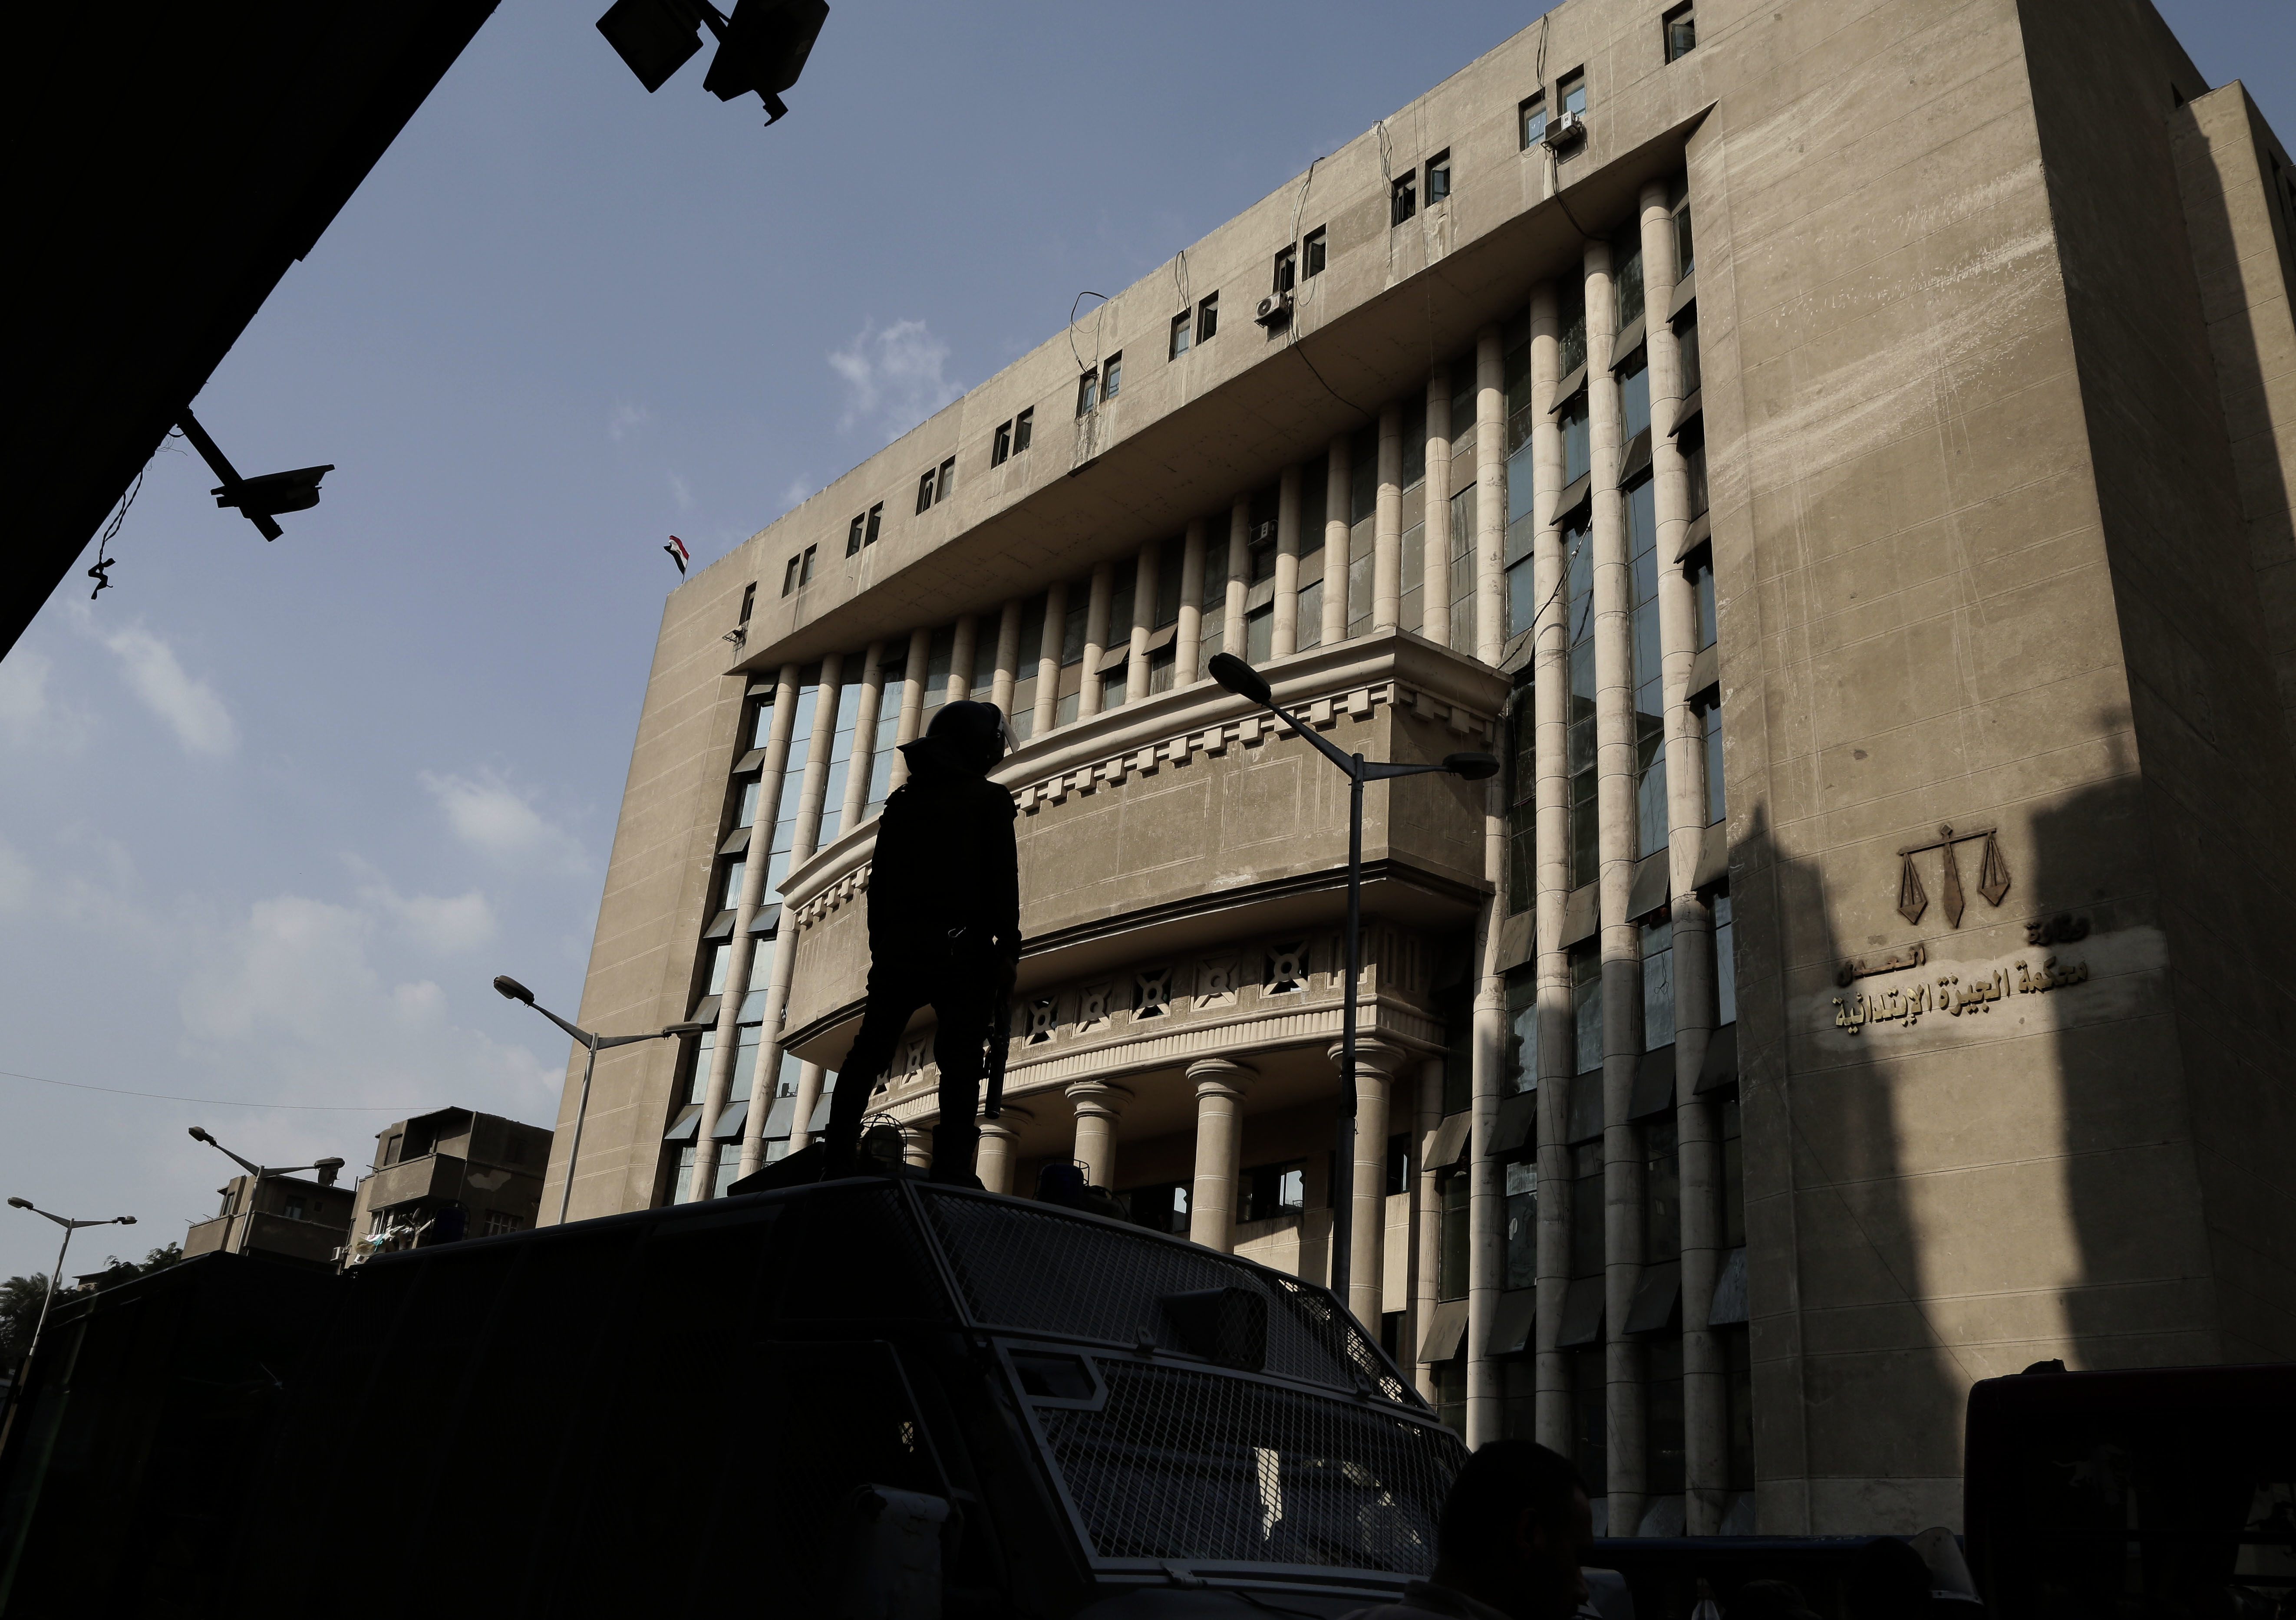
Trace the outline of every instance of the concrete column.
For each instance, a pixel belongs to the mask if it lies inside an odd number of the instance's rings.
[[[1372,627],[1376,632],[1393,628],[1399,623],[1401,504],[1401,415],[1399,405],[1390,402],[1381,412],[1378,427]]]
[[[884,641],[871,642],[865,652],[862,683],[857,693],[853,749],[838,824],[841,834],[858,828],[866,804],[872,770],[875,734],[882,709]]]
[[[1349,618],[1350,506],[1352,495],[1352,455],[1350,437],[1344,432],[1333,436],[1328,447],[1324,534],[1324,584],[1320,644],[1329,646],[1344,640]]]
[[[1116,1127],[1122,1106],[1131,1099],[1130,1091],[1096,1079],[1073,1081],[1064,1089],[1075,1109],[1076,1125],[1074,1157],[1082,1166],[1086,1182],[1113,1190]]]
[[[1030,738],[1040,738],[1054,726],[1070,586],[1065,582],[1055,582],[1047,591],[1046,620],[1038,654],[1037,677]]]
[[[1476,493],[1475,531],[1477,594],[1474,651],[1480,660],[1495,667],[1502,660],[1506,635],[1507,609],[1504,568],[1504,549],[1508,497],[1506,484],[1506,435],[1503,332],[1496,323],[1480,330],[1477,340]]]
[[[1628,538],[1618,475],[1623,445],[1621,398],[1615,374],[1616,297],[1609,244],[1592,241],[1584,252],[1594,530],[1594,635],[1596,677],[1597,836],[1603,1011],[1606,1405],[1610,1451],[1609,1516],[1614,1534],[1634,1534],[1645,1502],[1643,1347],[1622,1331],[1641,1275],[1644,1243],[1644,1172],[1638,1130],[1626,1123],[1642,1051],[1639,940],[1627,911],[1635,855],[1635,753]]]
[[[792,835],[791,870],[801,864],[816,852],[842,683],[842,655],[831,654],[823,660],[813,725]],[[763,1012],[763,1027],[758,1050],[757,1074],[761,1078],[777,1074],[781,1053],[780,1032],[792,971],[797,932],[793,925],[778,929]],[[763,1127],[767,1110],[758,1106],[754,1085],[752,1104],[745,1118],[738,1174],[746,1177],[763,1163]],[[706,1141],[715,1117],[704,1117],[697,1141]],[[697,1181],[691,1196],[699,1201],[705,1184]],[[697,1175],[704,1155],[697,1154]]]
[[[926,670],[930,660],[931,633],[930,626],[914,629],[910,637],[905,668],[903,700],[897,724],[896,747],[889,774],[889,791],[905,783],[908,772],[906,758],[898,748],[915,740],[922,725]]]
[[[1388,1129],[1390,1080],[1403,1063],[1405,1053],[1372,1037],[1357,1036],[1355,1080],[1357,1118],[1352,1164],[1346,1167],[1347,1185],[1332,1190],[1333,1206],[1343,1193],[1349,1198],[1351,1224],[1348,1306],[1361,1325],[1376,1338],[1382,1313],[1384,1243],[1385,1165]],[[1343,1060],[1343,1047],[1335,1042],[1327,1054],[1336,1067]]]
[[[1185,528],[1183,551],[1181,595],[1175,640],[1175,688],[1195,684],[1201,678],[1202,603],[1206,562],[1206,526],[1201,519],[1191,519]]]
[[[1149,696],[1148,642],[1153,632],[1160,570],[1160,542],[1152,541],[1143,544],[1136,563],[1133,618],[1129,631],[1129,654],[1127,668],[1127,704],[1136,703]]]
[[[1078,708],[1079,717],[1101,713],[1101,694],[1097,667],[1109,644],[1110,619],[1112,594],[1112,564],[1105,560],[1095,567],[1091,577],[1086,630],[1086,641]]]
[[[1220,1057],[1197,1060],[1185,1071],[1195,1088],[1197,1102],[1194,1169],[1191,1191],[1189,1236],[1191,1240],[1222,1253],[1232,1252],[1239,1196],[1238,1181],[1242,1136],[1241,1105],[1256,1071],[1244,1065]]]
[[[1422,634],[1440,645],[1450,646],[1449,506],[1451,493],[1451,380],[1448,366],[1439,366],[1431,373],[1426,385],[1423,526]]]
[[[826,1073],[822,1065],[801,1061],[793,1104],[790,1152],[800,1150],[811,1142],[809,1123],[821,1098]],[[760,1101],[758,1094],[761,1087],[770,1086],[771,1079],[760,1076],[759,1082],[753,1084],[752,1112],[761,1106],[770,1107],[770,1100]]]
[[[1299,575],[1301,544],[1301,467],[1293,463],[1283,468],[1280,479],[1271,657],[1287,657],[1297,650]]]
[[[1501,778],[1485,783],[1484,861],[1488,888],[1480,904],[1475,940],[1476,982],[1472,1047],[1472,1119],[1470,1181],[1471,1248],[1469,1289],[1467,1441],[1471,1447],[1503,1436],[1502,1372],[1488,1349],[1490,1328],[1504,1286],[1505,1197],[1501,1167],[1488,1147],[1496,1135],[1505,1062],[1505,987],[1499,964],[1499,896],[1504,893],[1505,798]]]
[[[950,702],[969,700],[973,687],[979,640],[980,618],[979,614],[964,614],[956,620],[953,640],[951,666],[945,691],[945,700]]]
[[[1018,1136],[1033,1119],[1028,1111],[1006,1106],[996,1118],[984,1117],[979,1122],[981,1134],[976,1158],[976,1173],[985,1190],[1007,1195],[1012,1194]]]
[[[931,1162],[931,1136],[930,1124],[915,1123],[898,1126],[902,1144],[904,1163],[913,1167],[921,1170],[929,1169]]]
[[[1438,1174],[1426,1167],[1426,1158],[1441,1124],[1444,1063],[1439,1057],[1422,1062],[1417,1077],[1414,1167],[1414,1253],[1413,1320],[1407,1324],[1411,1336],[1400,1361],[1415,1370],[1414,1381],[1422,1395],[1432,1403],[1436,1396],[1434,1364],[1417,1359],[1437,1304],[1439,1276],[1440,1208]]]
[[[1226,552],[1226,582],[1223,633],[1223,650],[1240,659],[1246,658],[1246,602],[1249,588],[1249,557],[1250,509],[1248,497],[1240,495],[1232,503]]]
[[[1013,692],[1021,674],[1021,650],[1020,646],[1024,602],[1017,597],[1006,602],[1001,612],[989,700],[1008,722],[1012,719]],[[1035,660],[1035,649],[1028,653],[1032,665]]]
[[[1717,1016],[1711,910],[1693,887],[1706,826],[1703,740],[1685,701],[1697,633],[1694,593],[1674,560],[1689,520],[1686,467],[1673,434],[1683,395],[1679,344],[1672,324],[1662,318],[1675,290],[1675,241],[1667,187],[1654,183],[1640,197],[1652,403],[1653,489],[1658,548],[1661,661],[1669,792],[1669,867],[1676,1000],[1677,1119],[1681,1198],[1687,1534],[1716,1534],[1727,1504],[1726,1377],[1719,1338],[1706,1324],[1723,1255],[1719,1125],[1717,1108],[1693,1096]]]
[[[1546,283],[1534,290],[1529,310],[1535,483],[1534,586],[1539,609],[1534,626],[1537,907],[1535,915],[1540,1051],[1539,1170],[1542,1188],[1557,1190],[1541,1199],[1538,1253],[1536,1427],[1538,1441],[1568,1455],[1575,1454],[1570,1359],[1557,1346],[1570,1267],[1570,1161],[1567,1142],[1570,1087],[1574,1062],[1570,1041],[1570,992],[1568,957],[1560,944],[1570,887],[1567,738],[1569,708],[1567,597],[1562,586],[1567,561],[1557,520],[1563,452],[1552,396],[1560,378],[1560,303],[1555,287]]]

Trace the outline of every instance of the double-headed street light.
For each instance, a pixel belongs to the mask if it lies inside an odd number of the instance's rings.
[[[72,1233],[78,1229],[111,1224],[131,1225],[136,1223],[135,1217],[126,1215],[102,1220],[81,1220],[67,1218],[42,1209],[22,1198],[11,1197],[6,1200],[10,1207],[29,1211],[53,1222],[65,1230],[54,1272],[24,1359],[23,1369],[26,1379],[47,1315],[60,1289],[66,1254]]]
[[[605,1037],[583,1030],[536,1002],[532,991],[506,976],[497,976],[492,983],[503,997],[524,1003],[553,1022],[586,1049],[587,1055],[562,1193],[559,1223],[566,1223],[575,1168],[597,1053],[603,1049],[653,1040],[699,1035],[716,1027],[701,1021],[674,1024],[648,1034]]]
[[[187,1131],[192,1139],[211,1145],[242,1166],[249,1174],[244,1218],[241,1233],[241,1254],[250,1253],[256,1199],[263,1181],[310,1170],[318,1172],[319,1185],[333,1185],[346,1161],[340,1158],[330,1157],[304,1166],[266,1167],[247,1159],[226,1148],[201,1127],[193,1126]],[[229,1253],[229,1230],[227,1226],[222,1248]]]
[[[1360,905],[1364,783],[1423,773],[1447,773],[1472,781],[1489,779],[1500,767],[1495,756],[1479,752],[1451,753],[1439,764],[1371,763],[1359,754],[1349,754],[1301,723],[1275,701],[1267,681],[1241,659],[1222,652],[1209,660],[1208,672],[1225,689],[1268,710],[1348,776],[1350,785],[1349,832],[1347,879],[1345,995],[1343,1004],[1341,1110],[1336,1129],[1334,1171],[1347,1184],[1335,1197],[1331,1265],[1332,1289],[1342,1308],[1347,1310],[1350,1282],[1355,1136],[1357,1112],[1357,984],[1360,962]]]

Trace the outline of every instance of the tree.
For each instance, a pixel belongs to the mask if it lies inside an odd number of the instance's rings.
[[[11,1277],[0,1285],[0,1370],[12,1374],[20,1366],[29,1349],[48,1291],[49,1279],[45,1275]]]
[[[84,1286],[100,1291],[166,1268],[184,1259],[180,1245],[172,1242],[150,1250],[142,1264],[108,1256],[104,1269],[86,1277]]]

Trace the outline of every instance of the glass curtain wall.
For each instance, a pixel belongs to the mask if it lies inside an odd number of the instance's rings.
[[[1661,683],[1660,616],[1653,482],[1645,477],[1626,493],[1625,503],[1628,531],[1631,656],[1634,706],[1636,822],[1635,855],[1649,855],[1667,847],[1669,814]]]
[[[1574,889],[1596,880],[1599,859],[1596,770],[1595,618],[1592,608],[1594,567],[1590,520],[1584,507],[1562,534],[1565,557],[1570,691],[1567,701],[1566,766],[1569,782],[1568,804],[1570,885]]]
[[[883,664],[882,693],[874,734],[868,741],[870,778],[862,815],[865,821],[877,816],[891,790],[890,780],[902,709],[906,698],[906,655],[888,654]]]
[[[1402,409],[1401,480],[1404,515],[1415,520],[1405,526],[1400,537],[1400,586],[1398,625],[1404,630],[1428,634],[1432,630],[1423,623],[1426,540],[1423,496],[1427,449],[1427,413],[1423,392],[1405,401]]]
[[[842,810],[856,744],[855,727],[865,667],[865,651],[856,651],[841,660],[845,675],[838,691],[835,727],[832,740],[816,848],[827,847],[842,830]]]
[[[1017,743],[1026,741],[1033,731],[1035,700],[1038,684],[1044,624],[1047,608],[1047,593],[1040,593],[1025,601],[1021,614],[1014,683],[1006,719]]]
[[[1526,315],[1508,323],[1504,339],[1505,444],[1506,461],[1507,519],[1503,555],[1507,593],[1506,634],[1511,638],[1530,629],[1538,606],[1535,597],[1533,554],[1537,535],[1533,433],[1544,405],[1532,399],[1529,321]]]
[[[1357,432],[1351,442],[1347,637],[1352,640],[1369,634],[1372,626],[1375,538],[1375,513],[1378,482],[1378,433],[1375,425]]]
[[[820,666],[808,665],[800,674],[788,754],[769,854],[767,875],[761,904],[778,904],[781,899],[781,887],[789,869],[800,793],[797,790],[808,757],[819,693]]]
[[[1305,464],[1300,473],[1300,554],[1295,647],[1303,651],[1320,644],[1327,562],[1325,543],[1328,470],[1328,454]]]

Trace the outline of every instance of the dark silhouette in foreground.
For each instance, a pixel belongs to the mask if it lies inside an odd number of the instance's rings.
[[[1588,1586],[1581,1567],[1593,1546],[1590,1501],[1575,1464],[1548,1448],[1521,1439],[1488,1442],[1472,1454],[1451,1485],[1438,1523],[1436,1567],[1431,1579],[1407,1586],[1400,1602],[1359,1610],[1349,1620],[1420,1620],[1432,1616],[1506,1616],[1510,1620],[1570,1620],[1588,1596]]]
[[[1004,717],[992,704],[960,700],[941,707],[923,738],[903,746],[910,778],[889,798],[880,822],[869,890],[868,918],[872,960],[863,1021],[834,1089],[824,1148],[824,1177],[831,1180],[853,1174],[864,1109],[914,1011],[930,1002],[937,1016],[933,1056],[939,1071],[939,1119],[933,1131],[932,1180],[972,1184],[985,1051],[1005,1038],[998,1010],[1006,1004],[1021,946],[1014,803],[985,775],[1005,752]]]

